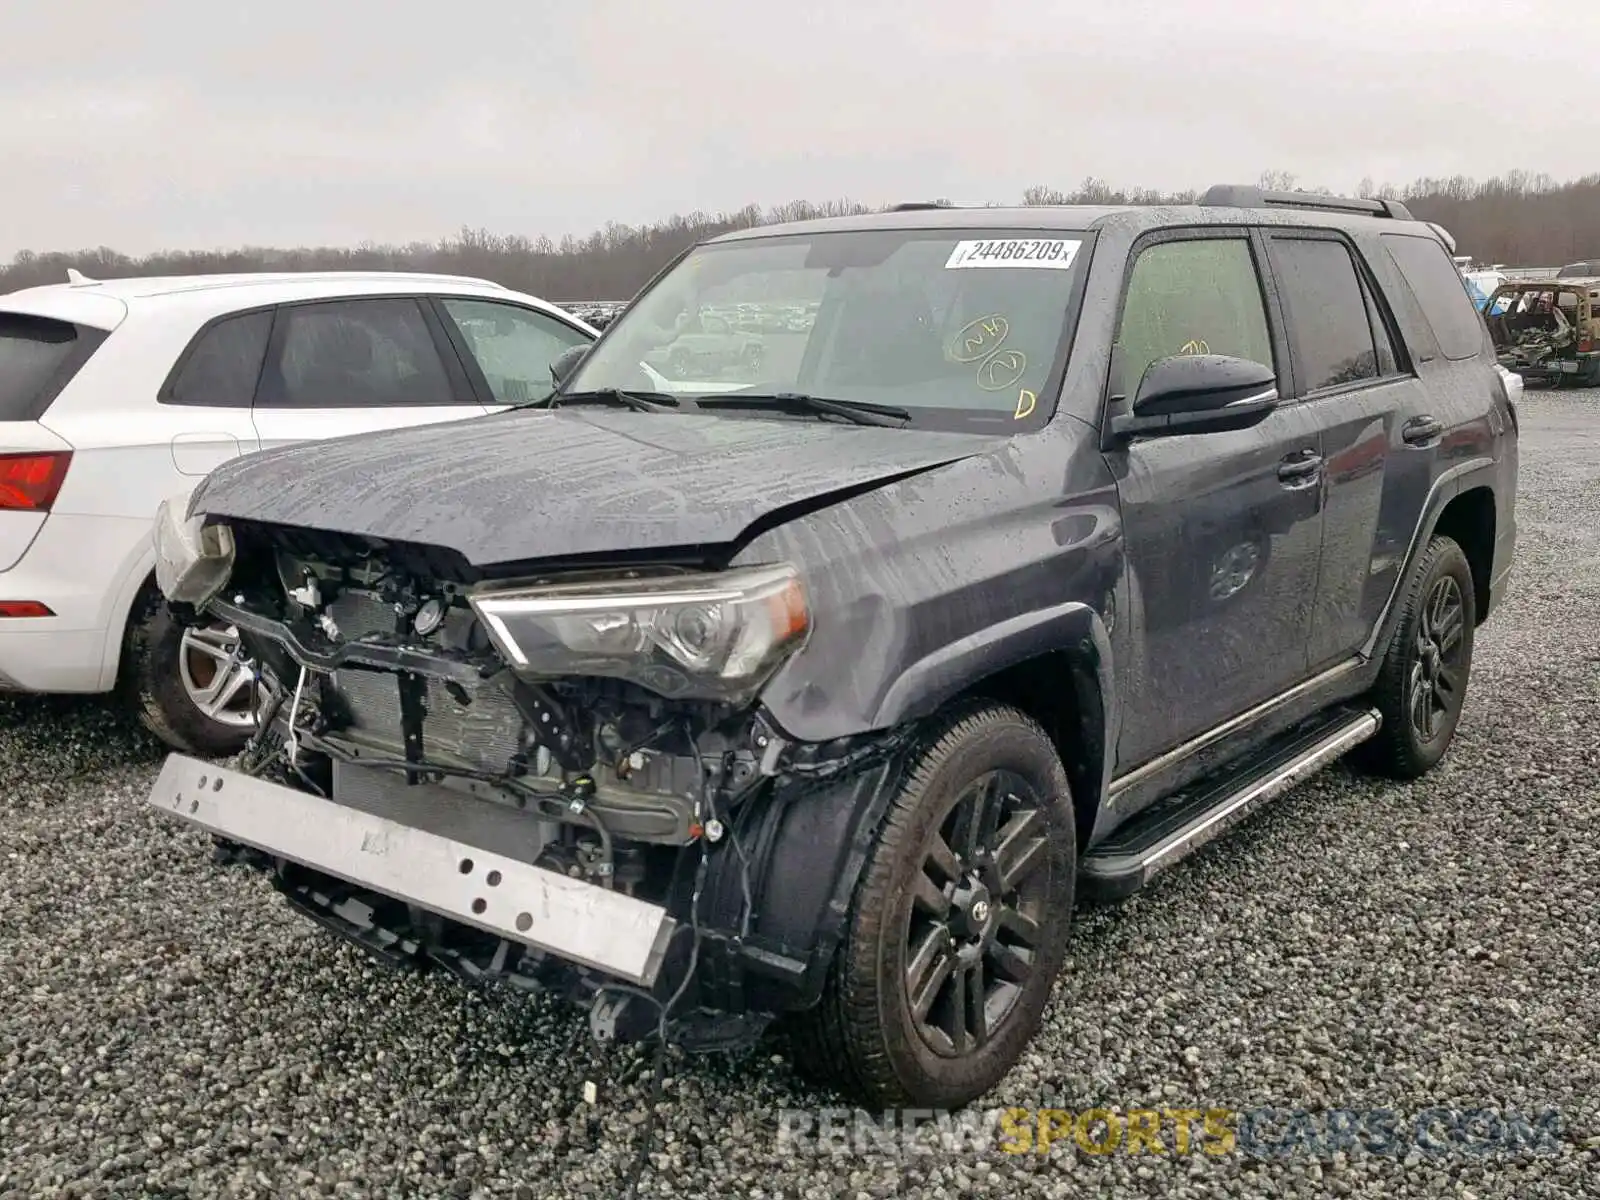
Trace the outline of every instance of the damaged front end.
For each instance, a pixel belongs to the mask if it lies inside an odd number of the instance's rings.
[[[163,513],[161,584],[172,600],[233,624],[258,668],[260,726],[249,748],[229,770],[174,754],[157,784],[150,803],[214,834],[225,856],[268,869],[275,886],[302,912],[393,965],[442,966],[464,980],[552,990],[589,1005],[596,1035],[623,1039],[659,1033],[694,1047],[744,1042],[782,1010],[806,1005],[818,993],[865,839],[887,792],[898,742],[892,735],[812,746],[789,743],[763,716],[757,697],[774,670],[806,644],[812,615],[798,573],[784,564],[728,571],[689,563],[489,580],[453,552],[241,521],[226,528]]]

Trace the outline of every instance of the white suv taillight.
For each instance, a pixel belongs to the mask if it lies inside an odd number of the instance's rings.
[[[48,514],[60,491],[72,459],[72,451],[49,451],[0,454],[0,511],[16,511]]]

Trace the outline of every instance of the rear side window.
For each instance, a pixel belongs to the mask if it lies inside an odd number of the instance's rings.
[[[1272,241],[1272,254],[1291,323],[1291,340],[1303,391],[1312,392],[1379,377],[1380,369],[1368,304],[1348,248],[1336,240],[1274,237]]]
[[[1484,349],[1485,327],[1467,292],[1464,281],[1442,245],[1430,238],[1385,234],[1383,241],[1426,317],[1444,356],[1454,360],[1473,358]]]
[[[451,405],[460,402],[418,301],[411,298],[381,298],[293,305],[280,309],[280,343],[265,373],[258,404],[265,407],[306,408],[355,408]]]
[[[272,325],[272,312],[268,310],[229,317],[211,324],[200,332],[161,397],[162,403],[216,407],[250,407],[255,393]]]
[[[104,332],[55,319],[22,314],[0,313],[0,421],[37,421],[106,336]]]

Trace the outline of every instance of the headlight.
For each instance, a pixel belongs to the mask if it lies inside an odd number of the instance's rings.
[[[218,593],[227,583],[234,562],[235,548],[231,530],[224,524],[203,525],[203,514],[185,519],[186,498],[164,501],[159,510],[154,533],[157,584],[168,600],[200,607]]]
[[[802,645],[811,628],[807,599],[795,568],[778,564],[711,575],[577,583],[533,588],[478,591],[469,600],[495,644],[518,674],[531,678],[585,675],[626,679],[666,696],[702,698],[738,705],[751,700],[779,666]]]

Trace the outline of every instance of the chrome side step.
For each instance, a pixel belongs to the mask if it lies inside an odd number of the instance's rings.
[[[1080,888],[1089,897],[1106,900],[1120,898],[1140,889],[1162,870],[1183,859],[1264,804],[1280,796],[1372,736],[1382,725],[1378,711],[1339,709],[1330,712],[1217,778],[1200,782],[1195,788],[1157,803],[1088,854],[1080,862]]]
[[[646,987],[653,986],[676,924],[664,908],[437,832],[226,769],[178,753],[169,756],[146,802],[157,810],[212,833],[515,942],[543,950]],[[463,797],[465,806],[484,803]]]

